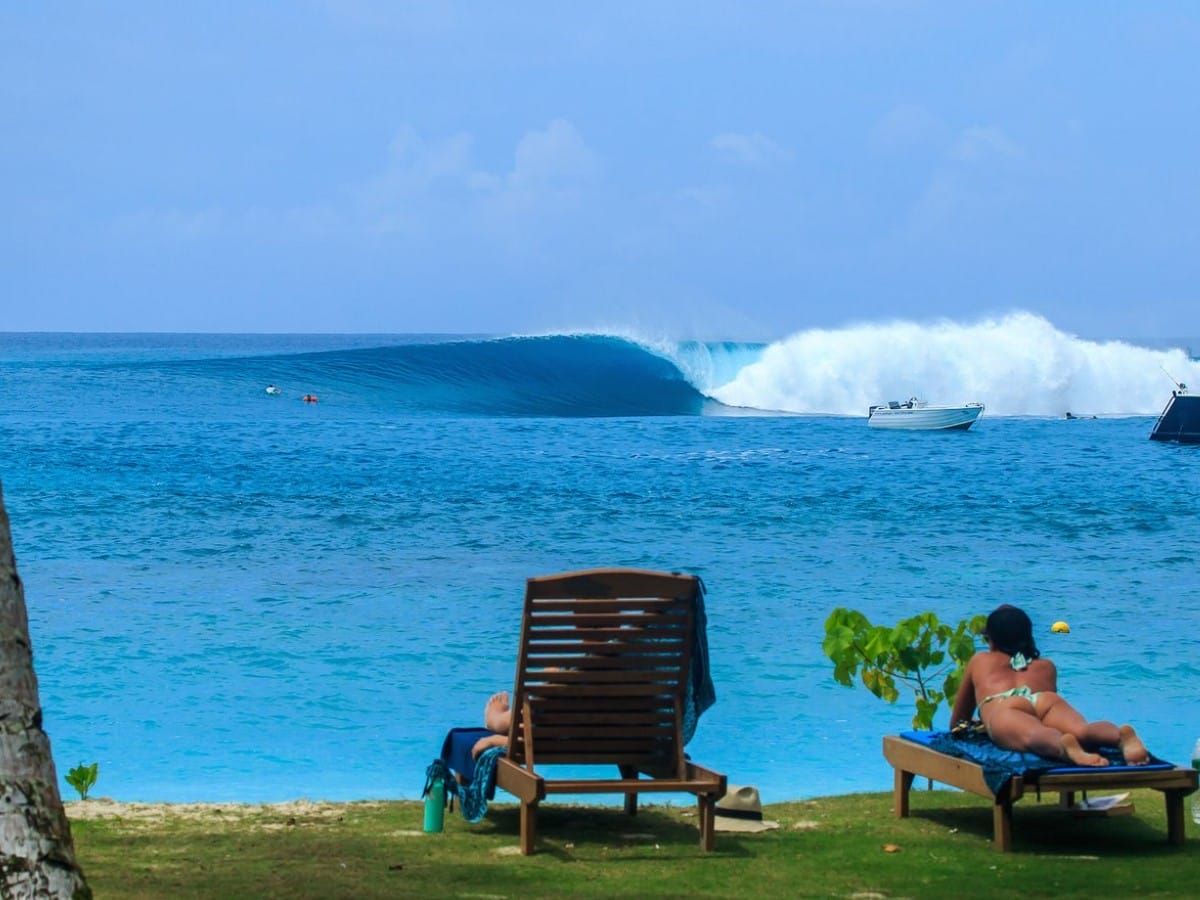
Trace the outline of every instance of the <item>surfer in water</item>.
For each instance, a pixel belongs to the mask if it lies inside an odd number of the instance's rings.
[[[266,387],[265,392],[269,395],[275,396],[281,394],[281,389],[274,385],[275,384],[271,384]]]
[[[302,399],[304,403],[314,404],[318,402],[318,397],[313,394],[309,393],[304,395]]]

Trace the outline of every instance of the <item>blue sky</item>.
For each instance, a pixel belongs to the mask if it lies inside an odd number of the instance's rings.
[[[773,339],[806,329],[894,319],[971,321],[1023,308],[1081,336],[1141,338],[1194,334],[1200,274],[1200,5],[1174,2],[708,2],[516,3],[343,1],[97,2],[6,3],[0,9],[0,171],[0,330],[299,332],[521,332],[581,328],[623,328],[666,337]]]

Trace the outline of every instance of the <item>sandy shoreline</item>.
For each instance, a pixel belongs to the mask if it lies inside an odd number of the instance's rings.
[[[377,807],[383,805],[383,801],[316,802],[304,799],[279,803],[156,803],[124,802],[103,798],[63,802],[69,820],[91,820],[118,819],[160,823],[169,819],[226,821],[234,822],[254,817],[278,818],[282,824],[299,819],[335,819],[344,814],[348,807]]]

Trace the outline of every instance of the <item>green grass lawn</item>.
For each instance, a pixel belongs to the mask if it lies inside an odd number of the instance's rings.
[[[447,815],[445,832],[424,835],[420,802],[376,802],[260,807],[169,807],[157,812],[116,804],[100,819],[79,804],[67,804],[79,860],[98,900],[113,898],[340,898],[450,897],[479,898],[600,897],[848,897],[853,898],[1002,897],[1195,896],[1200,887],[1200,827],[1188,822],[1188,843],[1182,847],[1167,846],[1165,817],[1159,793],[1134,791],[1135,815],[1079,819],[1057,808],[1056,797],[1022,799],[1014,812],[1014,852],[1002,855],[991,848],[991,809],[984,799],[956,792],[913,790],[911,819],[894,819],[890,793],[852,795],[768,806],[764,814],[782,827],[760,834],[718,833],[715,853],[701,853],[692,806],[649,806],[630,819],[617,807],[544,805],[539,814],[538,853],[526,858],[517,853],[519,827],[515,805],[495,803],[483,823],[468,825],[457,812]]]

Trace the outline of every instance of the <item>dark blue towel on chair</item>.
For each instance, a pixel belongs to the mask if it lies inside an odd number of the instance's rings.
[[[471,751],[475,743],[482,738],[490,736],[494,733],[485,728],[477,727],[451,728],[445,738],[441,752],[441,757],[447,764],[451,770],[459,775],[463,783],[469,783],[473,780],[476,762],[472,757]]]
[[[460,780],[447,785],[448,792],[459,799],[464,818],[473,823],[480,821],[486,813],[489,800],[493,800],[495,789],[495,771],[497,759],[504,754],[504,747],[491,747],[483,751],[477,759],[472,758],[471,751],[475,743],[481,738],[490,736],[494,733],[485,728],[454,728],[448,732],[443,744],[441,757]]]
[[[985,736],[960,739],[945,731],[910,731],[901,733],[902,737],[948,755],[974,762],[982,768],[985,781],[993,793],[998,793],[1011,777],[1018,775],[1033,779],[1042,774],[1113,773],[1171,769],[1175,766],[1151,755],[1151,763],[1141,766],[1125,765],[1117,748],[1102,748],[1099,752],[1112,763],[1106,767],[1064,766],[1061,762],[1030,753],[1008,750],[997,746]]]

